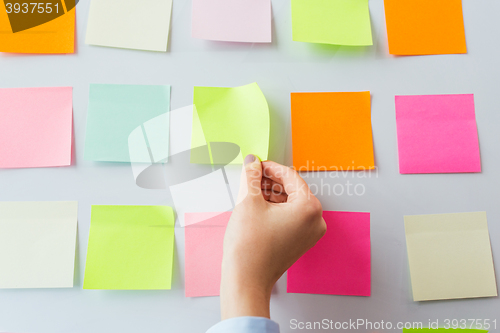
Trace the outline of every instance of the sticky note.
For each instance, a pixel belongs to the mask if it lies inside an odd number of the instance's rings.
[[[249,154],[257,155],[262,160],[267,160],[269,147],[270,125],[269,108],[265,97],[256,82],[245,86],[233,88],[199,87],[194,87],[194,103],[196,107],[193,114],[192,148],[199,146],[199,140],[209,143],[225,142],[237,144],[241,150],[240,157],[231,164],[242,164],[244,157]],[[204,163],[192,158],[193,163]],[[212,154],[211,161],[215,159]],[[200,134],[200,128],[204,132]],[[197,126],[198,121],[201,126]]]
[[[192,37],[196,38],[219,41],[236,42],[265,43],[270,43],[272,40],[272,32],[271,23],[272,17],[270,0],[193,0],[192,7]]]
[[[44,167],[67,166],[71,165],[72,135],[72,87],[58,87],[56,88],[8,88],[0,89],[0,168],[21,168]]]
[[[159,123],[164,129],[166,144],[161,146],[160,151],[168,149],[168,142],[169,120],[168,116],[161,118],[159,122],[148,122],[152,119],[162,115],[168,115],[170,104],[170,86],[158,85],[125,85],[103,84],[90,84],[90,90],[84,156],[86,160],[113,162],[131,162],[129,151],[129,135],[140,126],[148,128]],[[147,163],[151,162],[149,153],[139,147],[133,151],[141,152],[134,162],[142,162]],[[145,129],[145,133],[156,135],[159,131]],[[139,140],[132,140],[132,144],[141,144]],[[152,139],[150,144],[159,141]]]
[[[486,212],[469,213],[405,216],[405,226],[407,247],[414,301],[421,301],[451,299],[487,297],[497,296],[496,282]]]
[[[185,229],[185,293],[186,297],[218,296],[220,289],[222,257],[223,255],[223,243],[226,227],[232,212],[218,213],[215,217],[213,213],[187,213],[185,217],[188,225]]]
[[[169,187],[173,202],[175,207],[176,213],[180,226],[183,227],[194,221],[193,215],[187,222],[184,218],[186,213],[205,213],[212,212],[215,216],[221,212],[225,212],[233,209],[234,207],[231,194],[226,183],[223,171],[220,169],[206,175],[187,181]]]
[[[86,44],[111,47],[152,51],[159,51],[166,52],[169,34],[172,6],[172,0],[150,0],[146,2],[142,0],[91,0],[87,27]]]
[[[75,49],[75,10],[70,10],[67,13],[45,23],[25,30],[14,33],[10,22],[4,2],[0,0],[0,52],[40,54],[63,54],[74,53]],[[59,3],[61,12],[66,9]]]
[[[397,55],[421,55],[444,54],[462,54],[467,52],[465,33],[462,9],[462,0],[408,0],[404,1],[398,0],[385,0],[385,12],[390,54]]]
[[[324,211],[323,217],[327,225],[327,232],[319,242],[305,254],[288,270],[287,279],[287,293],[294,293],[321,294],[360,296],[371,296],[371,256],[370,233],[370,213],[332,212]]]
[[[370,92],[341,92],[339,93],[291,93],[293,164],[297,171],[313,171],[364,170],[375,169],[371,121],[371,111]]]
[[[99,206],[92,206],[91,219],[84,283],[83,289],[132,290],[149,290],[170,289],[173,265],[174,237],[174,215],[171,207],[163,206]]]
[[[368,0],[292,0],[292,17],[293,41],[355,46],[364,46],[373,44],[372,37],[370,16]]]
[[[417,96],[396,96],[396,109],[400,173],[404,174],[427,173],[462,173],[481,172],[481,166],[480,153],[473,95],[439,95]]]
[[[77,212],[78,206],[77,202],[0,202],[0,288],[10,289],[17,288],[72,288],[74,283],[75,255],[77,232]]]

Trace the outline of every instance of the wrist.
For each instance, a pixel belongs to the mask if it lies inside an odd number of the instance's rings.
[[[221,315],[223,320],[236,317],[249,316],[270,318],[270,299],[272,290],[272,286],[268,286],[258,283],[257,279],[246,277],[241,277],[233,272],[228,272],[223,269],[221,283],[221,289],[220,293],[221,301]]]

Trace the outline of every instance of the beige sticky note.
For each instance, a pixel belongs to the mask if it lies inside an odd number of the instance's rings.
[[[15,288],[73,288],[77,225],[77,202],[0,202],[0,288],[10,289]]]
[[[112,47],[153,51],[161,51],[166,52],[170,26],[172,6],[172,0],[91,0],[87,29],[86,44]]]
[[[476,213],[467,213],[413,216],[405,216],[405,223],[407,246],[414,301],[487,297],[497,296],[497,289],[486,212],[478,212]]]

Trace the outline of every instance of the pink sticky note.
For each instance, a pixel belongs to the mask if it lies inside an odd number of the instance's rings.
[[[186,223],[185,234],[185,297],[219,296],[221,276],[221,269],[223,250],[223,241],[227,224],[231,216],[231,212],[225,212],[215,216],[211,213],[185,213],[185,219]]]
[[[61,87],[59,88],[18,88],[0,89],[0,168],[20,168],[66,166],[71,165],[72,125],[72,87]]]
[[[237,42],[268,43],[272,42],[271,23],[272,19],[271,0],[193,0],[192,5],[192,37],[196,38],[219,41]]]
[[[287,293],[324,294],[337,295],[370,296],[371,292],[371,256],[370,233],[370,213],[336,212],[324,212],[323,216],[327,224],[327,231],[324,237],[295,263],[288,271],[287,278]]]
[[[481,172],[480,153],[474,103],[474,97],[471,93],[462,95],[439,95],[417,96],[396,96],[396,110],[399,154],[400,174],[431,173],[466,173]]]

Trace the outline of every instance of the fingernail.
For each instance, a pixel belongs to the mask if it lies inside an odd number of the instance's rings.
[[[249,164],[254,162],[256,158],[253,154],[248,154],[250,155],[247,155],[244,161],[245,165]]]

